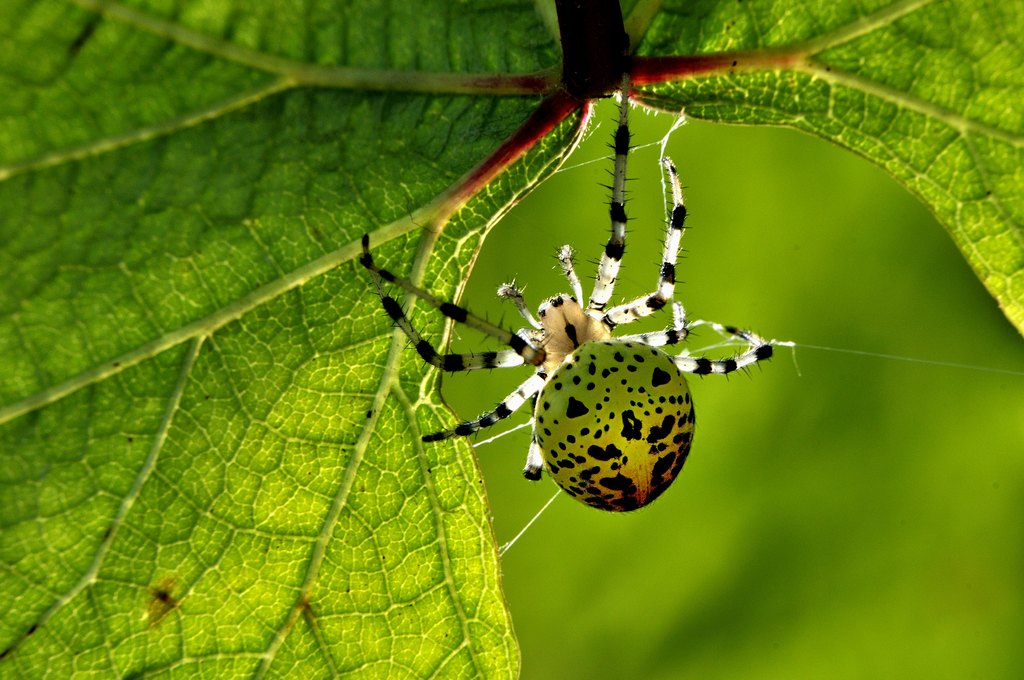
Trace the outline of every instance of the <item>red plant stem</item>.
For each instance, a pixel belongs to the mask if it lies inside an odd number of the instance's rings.
[[[482,94],[543,94],[552,90],[557,84],[557,74],[552,71],[543,71],[535,73],[515,74],[475,74],[459,75],[457,83],[453,77],[453,91],[460,93],[464,92]],[[457,87],[465,88],[457,90]]]
[[[634,57],[630,84],[639,86],[682,79],[708,73],[761,68],[792,66],[804,60],[804,54],[790,50],[788,51],[730,52],[708,55],[657,57]]]
[[[574,111],[581,109],[589,112],[590,102],[574,97],[561,89],[557,89],[544,99],[526,121],[492,153],[445,192],[437,203],[433,218],[436,224],[442,224],[460,207]],[[632,87],[683,79],[703,74],[760,68],[791,66],[802,61],[805,56],[802,52],[792,50],[782,51],[764,51],[730,52],[710,55],[663,57],[634,57],[630,77]],[[537,86],[542,83],[539,79],[531,83],[524,78],[523,85]]]
[[[434,217],[435,223],[442,224],[460,207],[498,175],[518,159],[537,142],[578,108],[589,112],[589,103],[574,98],[559,89],[544,99],[525,122],[493,152],[447,191],[439,203]]]

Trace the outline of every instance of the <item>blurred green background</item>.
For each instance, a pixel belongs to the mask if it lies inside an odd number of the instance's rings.
[[[561,495],[503,558],[504,583],[523,653],[523,678],[1021,678],[1024,670],[1024,345],[929,212],[879,169],[839,148],[789,130],[725,127],[692,121],[674,133],[667,149],[682,173],[690,214],[676,290],[691,316],[746,326],[774,339],[1018,371],[1015,375],[810,349],[780,350],[772,362],[747,374],[691,380],[699,420],[691,457],[674,487],[649,508],[625,516],[598,512]],[[524,285],[530,307],[567,288],[554,256],[561,243],[573,243],[586,293],[607,232],[608,143],[614,128],[614,103],[599,106],[591,135],[560,172],[509,214],[490,234],[463,298],[469,309],[518,327],[514,309],[495,300],[495,287],[514,278]],[[631,154],[628,247],[615,299],[650,291],[656,282],[664,221],[657,144]],[[529,439],[525,429],[478,448],[500,544],[516,535],[556,490],[550,479],[531,484],[520,476]],[[443,392],[457,414],[467,419],[492,406],[530,373],[521,369],[444,377]],[[657,143],[674,119],[633,110],[634,145]],[[459,329],[452,347],[469,352],[490,345],[471,330]],[[707,329],[689,347],[717,340]],[[668,312],[644,329],[669,325]]]

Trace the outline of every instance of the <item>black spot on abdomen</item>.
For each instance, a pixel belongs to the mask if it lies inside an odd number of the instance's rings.
[[[668,372],[656,367],[653,373],[651,383],[652,387],[658,387],[667,383],[671,380],[671,376]]]
[[[666,415],[661,425],[652,427],[646,441],[649,443],[654,443],[662,440],[670,434],[675,424],[675,417],[671,415]]]
[[[570,396],[566,412],[567,417],[572,418],[580,417],[589,413],[589,409],[580,401]]]
[[[669,472],[676,460],[677,455],[676,452],[669,452],[657,460],[651,470],[651,486],[656,487],[665,482],[664,477]]]
[[[616,490],[626,490],[633,486],[634,486],[633,481],[628,477],[620,473],[613,477],[607,477],[599,479],[599,484],[607,489]]]
[[[605,461],[620,457],[623,453],[614,444],[610,444],[603,448],[596,445],[592,445],[589,447],[587,452],[590,457],[596,460]]]
[[[610,502],[614,505],[614,509],[618,511],[631,511],[641,507],[639,500],[633,496],[623,496],[614,499]]]
[[[627,410],[622,413],[622,419],[623,425],[621,435],[624,439],[632,441],[642,439],[641,425],[641,421],[636,418],[632,410]]]

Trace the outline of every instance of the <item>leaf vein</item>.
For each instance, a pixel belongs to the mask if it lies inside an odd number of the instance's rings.
[[[810,55],[816,54],[851,41],[891,24],[903,17],[917,10],[932,4],[938,0],[901,0],[878,11],[851,22],[827,34],[808,40],[800,45],[799,49]]]
[[[258,288],[208,315],[170,331],[136,348],[54,385],[0,408],[0,424],[55,402],[79,390],[99,382],[193,338],[212,335],[216,331],[269,301],[331,270],[346,261],[351,260],[362,250],[358,242],[352,242]],[[411,215],[404,217],[374,231],[384,241],[420,228],[447,198],[443,193],[439,199],[421,208]]]
[[[81,7],[198,51],[258,70],[279,75],[288,87],[302,85],[358,90],[461,94],[512,95],[535,94],[546,91],[553,86],[558,76],[557,68],[529,74],[502,74],[427,72],[311,64],[250,49],[191,29],[171,21],[107,0],[70,0]]]
[[[304,581],[299,590],[296,603],[291,609],[287,618],[270,641],[267,648],[261,655],[261,663],[255,674],[257,678],[264,677],[269,671],[278,651],[293,628],[298,618],[307,607],[330,541],[355,481],[356,474],[361,464],[378,420],[384,403],[392,385],[396,381],[401,355],[401,348],[397,334],[393,334],[389,355],[384,365],[378,389],[374,396],[371,409],[352,451],[337,492],[324,520],[323,525],[314,543]],[[329,660],[336,668],[337,662],[333,658]]]
[[[146,126],[121,134],[100,138],[80,146],[56,150],[28,160],[0,166],[0,182],[15,176],[97,156],[136,144],[142,143],[196,126],[234,111],[245,108],[290,88],[294,85],[283,79],[277,79],[263,86],[242,92],[227,98],[208,107],[177,116],[160,123]]]
[[[964,135],[974,133],[998,139],[1017,148],[1024,146],[1024,137],[967,117],[949,109],[921,99],[878,82],[844,71],[826,67],[813,59],[794,65],[795,69],[834,85],[848,87],[942,122]]]
[[[61,608],[78,596],[84,590],[95,583],[102,564],[127,515],[140,495],[143,487],[155,470],[158,458],[177,410],[203,341],[203,337],[196,337],[185,353],[176,383],[168,397],[167,405],[150,450],[131,486],[121,503],[108,531],[98,547],[91,563],[78,581],[55,601],[38,619],[36,626],[42,626]]]

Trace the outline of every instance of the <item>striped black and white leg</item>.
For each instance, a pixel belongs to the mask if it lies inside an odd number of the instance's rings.
[[[482,414],[474,420],[460,423],[453,428],[439,432],[423,436],[422,440],[426,442],[438,441],[454,437],[471,435],[508,417],[540,391],[546,380],[546,376],[542,373],[538,372],[521,384],[514,392],[509,395],[492,410]]]
[[[385,293],[382,288],[377,288],[385,311],[408,338],[421,358],[426,362],[444,371],[453,372],[522,366],[524,362],[523,357],[513,349],[476,353],[456,353],[440,354],[415,328],[396,300]]]
[[[687,322],[682,304],[674,300],[673,306],[674,326],[665,330],[620,336],[616,338],[623,341],[640,342],[653,347],[660,347],[682,343],[688,338],[690,327]]]
[[[376,265],[369,251],[369,235],[364,235],[362,239],[363,254],[358,261],[372,273],[377,291],[386,312],[409,338],[424,361],[445,370],[454,371],[515,366],[524,364],[541,365],[546,357],[543,349],[532,346],[521,336],[501,328],[471,314],[463,308],[440,299],[428,292]],[[445,316],[495,338],[509,346],[510,350],[465,355],[459,354],[440,355],[414,328],[397,301],[388,295],[383,287],[382,280],[391,282],[423,300],[440,311]]]
[[[618,127],[614,138],[614,151],[615,155],[610,208],[611,233],[600,260],[595,284],[587,306],[587,312],[600,312],[604,310],[612,296],[622,257],[624,253],[627,217],[625,209],[625,190],[628,152],[630,147],[630,132],[628,127],[629,89],[628,76],[624,76],[622,85]]]
[[[523,473],[524,477],[529,480],[534,481],[540,480],[544,464],[543,454],[541,449],[535,438],[531,438],[531,442],[528,452],[527,461]]]
[[[673,206],[668,223],[657,287],[653,293],[639,297],[631,301],[611,308],[605,315],[604,320],[612,326],[629,323],[648,316],[664,307],[673,298],[675,283],[675,271],[681,239],[685,228],[686,213],[680,180],[675,166],[669,158],[663,158],[662,163],[670,181],[672,194]]]
[[[695,321],[689,328],[704,325],[711,325],[717,332],[738,338],[747,343],[747,350],[732,358],[718,359],[680,355],[673,358],[678,368],[682,371],[698,375],[719,374],[728,374],[772,357],[774,351],[771,342],[750,331],[706,321]]]
[[[574,252],[570,245],[566,244],[561,247],[559,251],[558,258],[561,268],[569,283],[575,299],[577,302],[582,303],[583,295],[581,282],[575,270],[574,257]]]

